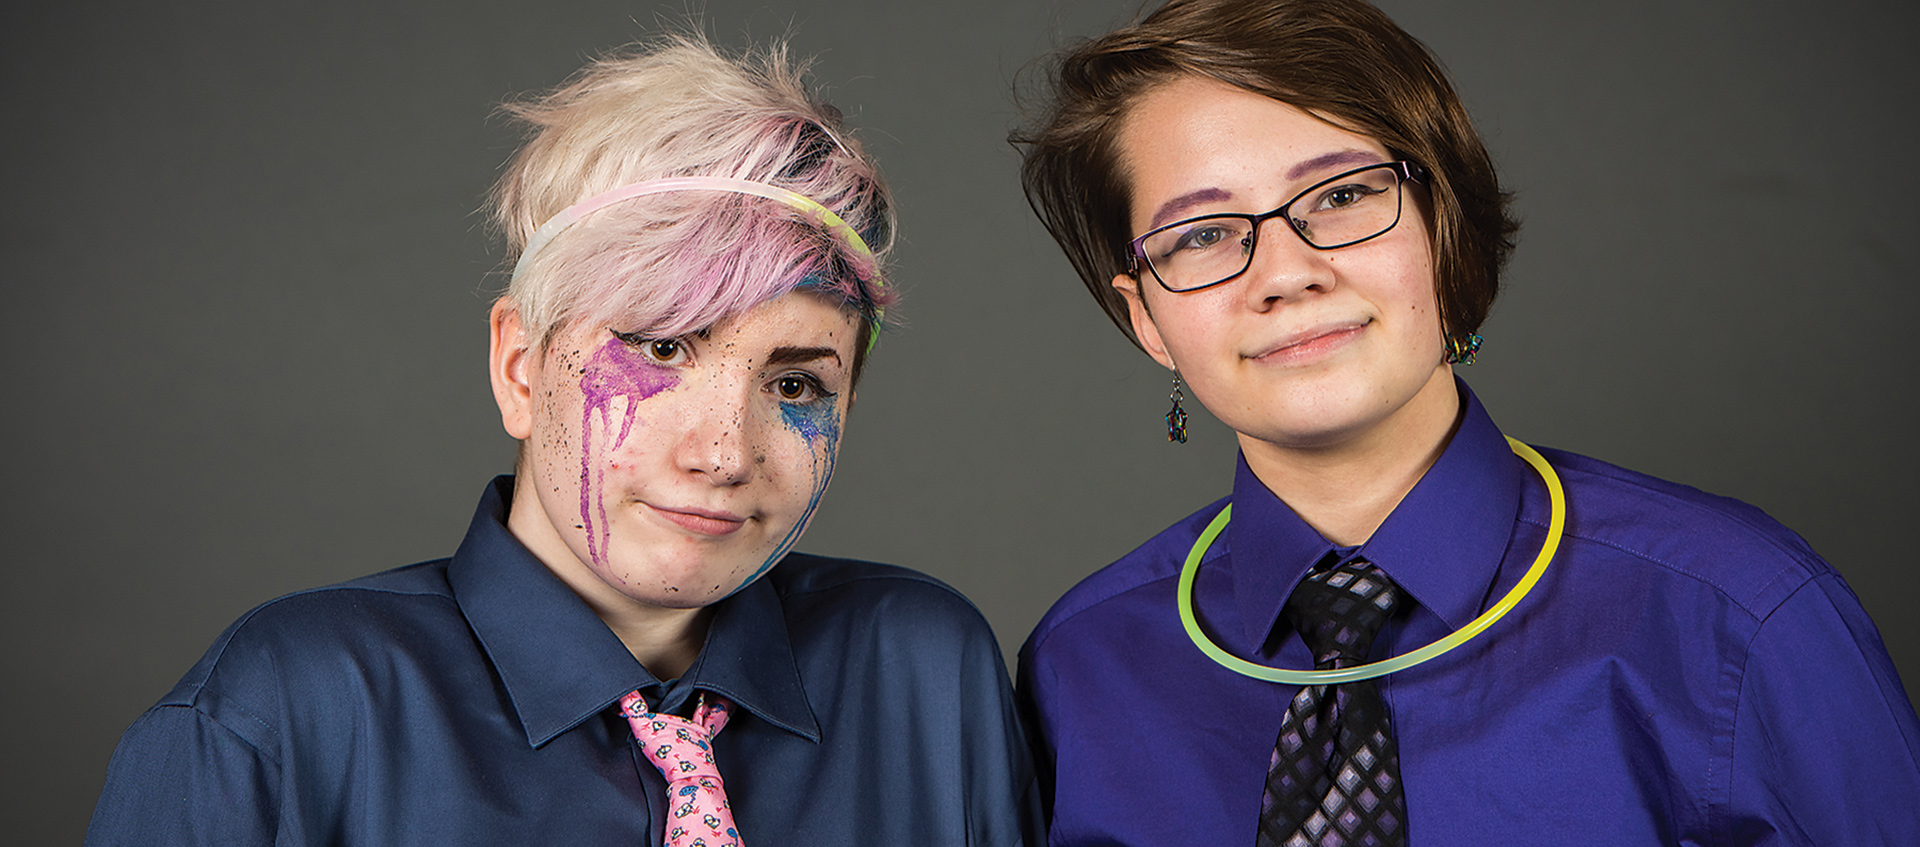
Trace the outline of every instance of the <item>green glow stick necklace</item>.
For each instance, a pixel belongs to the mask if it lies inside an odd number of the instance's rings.
[[[1199,537],[1186,557],[1177,588],[1177,604],[1181,622],[1194,645],[1220,665],[1239,674],[1260,680],[1299,685],[1324,685],[1354,682],[1374,678],[1418,665],[1459,647],[1486,630],[1518,604],[1538,582],[1547,569],[1563,536],[1566,512],[1565,494],[1557,474],[1541,454],[1518,440],[1507,437],[1511,449],[1539,473],[1549,492],[1551,508],[1548,536],[1530,569],[1506,596],[1462,628],[1424,647],[1381,661],[1344,668],[1324,670],[1286,669],[1257,664],[1234,656],[1217,645],[1202,630],[1194,614],[1193,592],[1201,558],[1230,522],[1231,503],[1216,516]]]

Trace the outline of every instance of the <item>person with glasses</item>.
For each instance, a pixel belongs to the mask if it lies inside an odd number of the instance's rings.
[[[1173,0],[1134,24],[1077,46],[1059,58],[1047,111],[1017,136],[1027,197],[1098,303],[1132,341],[1173,375],[1169,439],[1184,440],[1185,400],[1198,401],[1235,432],[1240,450],[1230,496],[1205,506],[1066,593],[1022,647],[1017,682],[1056,845],[1920,844],[1920,724],[1873,625],[1843,581],[1803,540],[1753,507],[1572,454],[1510,440],[1456,371],[1472,361],[1517,228],[1487,152],[1435,58],[1378,10],[1358,0]]]
[[[1037,825],[1028,755],[998,644],[982,615],[952,588],[905,568],[792,552],[830,482],[860,372],[896,297],[883,268],[894,226],[890,198],[872,161],[782,48],[729,55],[690,35],[665,37],[598,59],[557,90],[508,106],[529,133],[497,185],[492,210],[517,265],[491,312],[489,374],[505,431],[519,443],[513,474],[490,482],[454,555],[280,598],[246,613],[122,739],[87,836],[87,845],[821,845],[1021,845]]]

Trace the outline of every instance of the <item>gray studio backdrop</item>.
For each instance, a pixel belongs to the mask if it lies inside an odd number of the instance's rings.
[[[557,83],[590,55],[637,37],[686,6],[588,0],[396,3],[10,3],[0,14],[6,119],[0,168],[7,389],[4,614],[7,752],[0,825],[10,844],[77,842],[118,734],[242,611],[277,594],[451,553],[485,482],[512,460],[484,379],[484,315],[501,258],[473,213],[515,138],[490,112],[503,97]],[[1910,685],[1920,680],[1915,553],[1915,333],[1920,171],[1908,160],[1920,87],[1912,7],[1890,2],[1401,2],[1387,8],[1449,65],[1518,200],[1527,225],[1479,365],[1464,372],[1507,432],[1746,499],[1799,530],[1842,571],[1877,620]],[[834,487],[803,548],[920,567],[975,597],[1010,652],[1060,592],[1164,525],[1228,491],[1234,445],[1217,422],[1198,420],[1192,444],[1168,446],[1162,433],[1167,377],[1106,324],[1024,206],[1005,132],[1018,120],[1009,94],[1018,70],[1048,47],[1126,20],[1131,0],[709,0],[704,15],[719,40],[736,45],[788,31],[888,170],[904,224],[896,271],[910,325],[883,341],[859,398]]]

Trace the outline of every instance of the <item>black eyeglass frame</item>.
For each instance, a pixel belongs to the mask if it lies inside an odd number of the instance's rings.
[[[1128,274],[1139,280],[1138,268],[1144,264],[1161,287],[1171,293],[1187,293],[1214,287],[1237,279],[1250,267],[1262,223],[1275,218],[1286,218],[1288,230],[1311,248],[1324,251],[1342,248],[1374,239],[1391,231],[1404,214],[1404,184],[1408,181],[1425,183],[1428,171],[1416,162],[1409,160],[1395,160],[1344,171],[1307,187],[1276,209],[1262,214],[1228,213],[1215,213],[1191,217],[1156,227],[1128,243]],[[1295,203],[1324,187],[1356,174],[1377,169],[1386,169],[1396,175],[1396,213],[1393,221],[1379,231],[1364,237],[1326,246],[1312,243],[1287,213]],[[1250,225],[1245,263],[1240,270],[1217,281],[1194,287],[1176,289],[1161,276],[1145,253],[1144,242],[1159,233],[1198,221],[1216,218],[1230,218],[1248,221]]]

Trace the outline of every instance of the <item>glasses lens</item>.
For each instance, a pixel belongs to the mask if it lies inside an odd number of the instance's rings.
[[[1401,214],[1400,164],[1384,164],[1344,174],[1310,187],[1280,209],[1260,216],[1244,215],[1205,217],[1177,223],[1147,234],[1139,242],[1141,255],[1167,290],[1178,292],[1206,288],[1245,272],[1258,237],[1256,221],[1283,216],[1305,242],[1319,249],[1331,249],[1371,239],[1395,227]]]
[[[1150,234],[1141,243],[1141,249],[1152,269],[1169,290],[1178,291],[1204,287],[1239,273],[1245,268],[1252,243],[1252,223],[1243,217],[1211,217],[1187,221]]]
[[[1304,239],[1316,247],[1327,248],[1341,246],[1377,236],[1394,226],[1401,212],[1398,173],[1384,166],[1348,174],[1310,189],[1290,204],[1288,215],[1292,224]]]

